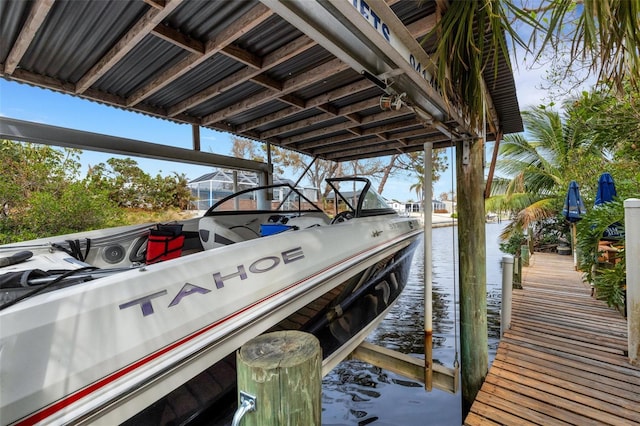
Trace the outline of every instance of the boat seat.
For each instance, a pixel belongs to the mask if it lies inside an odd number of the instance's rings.
[[[200,240],[204,249],[207,250],[247,240],[247,238],[234,230],[220,223],[213,217],[202,217],[199,222],[199,231]]]

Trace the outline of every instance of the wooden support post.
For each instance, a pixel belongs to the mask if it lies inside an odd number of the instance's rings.
[[[196,151],[200,151],[201,149],[200,134],[200,130],[199,125],[194,124],[193,126],[192,124],[192,136],[193,150]]]
[[[488,341],[487,330],[485,220],[483,174],[483,144],[480,139],[472,142],[463,140],[456,144],[457,191],[460,293],[460,328],[462,407],[462,419],[466,417],[476,396],[480,389],[488,371]]]
[[[632,199],[624,200],[625,216],[625,255],[627,274],[627,310],[628,344],[629,360],[632,365],[640,365],[640,265],[637,260],[640,259],[640,199]]]
[[[423,382],[426,378],[424,361],[418,358],[369,343],[363,342],[350,354],[350,359],[356,359],[386,370],[396,373],[413,380]],[[458,370],[454,368],[448,368],[439,364],[431,363],[432,386],[437,389],[453,394],[457,394],[459,386]]]
[[[274,425],[298,425],[321,426],[321,377],[322,357],[320,345],[316,337],[310,334],[297,331],[279,331],[258,336],[243,346],[237,353],[237,382],[239,391],[256,397],[256,410],[246,414],[242,421],[242,426]]]
[[[527,267],[529,266],[530,255],[529,246],[528,244],[524,244],[522,245],[521,246],[521,258],[522,266]]]
[[[501,130],[497,133],[495,142],[494,142],[492,158],[487,178],[484,195],[485,198],[490,198],[492,183],[499,150],[499,145],[502,138],[502,132]]]

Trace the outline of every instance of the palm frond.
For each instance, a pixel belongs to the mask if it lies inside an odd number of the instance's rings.
[[[571,50],[568,67],[579,61],[588,62],[590,71],[597,75],[599,80],[610,82],[622,92],[623,83],[627,78],[636,88],[640,82],[640,33],[637,29],[640,21],[640,0],[584,0],[578,8],[574,0],[553,0],[547,19],[548,23],[538,55],[549,45],[554,45],[556,40],[563,39],[568,35],[571,40]],[[535,29],[531,39],[538,37]]]
[[[432,56],[437,64],[436,81],[438,86],[443,89],[443,94],[447,103],[452,99],[459,100],[456,106],[461,107],[464,115],[470,117],[472,128],[477,128],[482,121],[483,111],[483,73],[487,67],[492,67],[495,76],[497,75],[499,62],[502,57],[508,62],[510,57],[505,34],[509,36],[514,52],[516,44],[528,51],[527,46],[515,29],[511,27],[508,15],[515,15],[532,26],[539,28],[539,24],[523,11],[512,3],[499,0],[451,1],[442,18],[426,38],[436,37],[437,43],[435,52]]]

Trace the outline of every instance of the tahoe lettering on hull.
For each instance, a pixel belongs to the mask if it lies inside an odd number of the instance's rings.
[[[277,268],[281,265],[286,265],[304,258],[304,253],[301,247],[297,247],[284,251],[277,255],[271,255],[260,258],[247,265],[240,264],[228,270],[218,271],[212,274],[213,283],[217,289],[221,289],[230,281],[235,279],[246,280],[252,275],[268,272]],[[167,295],[168,291],[164,289],[149,295],[125,302],[119,305],[119,309],[121,310],[135,306],[139,306],[143,316],[153,315],[154,311],[153,300],[159,297]],[[186,297],[196,294],[208,294],[212,289],[186,282],[182,287],[178,293],[173,297],[168,307],[176,306]]]

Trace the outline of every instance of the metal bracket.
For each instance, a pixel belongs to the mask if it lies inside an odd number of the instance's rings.
[[[462,141],[462,146],[463,150],[462,155],[462,164],[467,166],[470,162],[470,140],[466,139]]]
[[[240,391],[240,405],[236,411],[233,418],[232,426],[239,426],[240,422],[242,418],[246,413],[255,411],[257,408],[257,398],[243,391]]]

